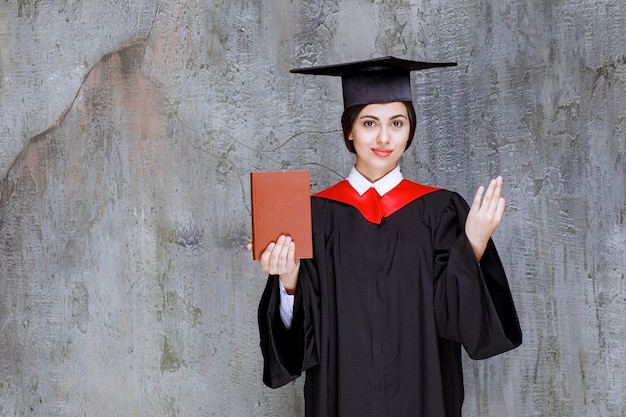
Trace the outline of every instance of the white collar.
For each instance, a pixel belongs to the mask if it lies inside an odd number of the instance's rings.
[[[395,168],[383,177],[373,183],[366,179],[362,174],[358,172],[354,166],[347,178],[347,180],[350,184],[361,196],[370,188],[374,187],[381,197],[394,188],[404,179],[398,164]]]

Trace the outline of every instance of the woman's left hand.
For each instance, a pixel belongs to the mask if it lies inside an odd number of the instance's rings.
[[[483,186],[479,187],[472,203],[465,225],[465,232],[478,262],[482,257],[490,238],[495,230],[502,221],[505,209],[505,200],[501,195],[503,180],[501,176],[499,176],[491,181],[486,193]]]

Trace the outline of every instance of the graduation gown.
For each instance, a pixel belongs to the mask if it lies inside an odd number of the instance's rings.
[[[377,208],[365,207],[354,190],[344,181],[312,198],[314,258],[301,260],[291,328],[285,329],[279,314],[280,293],[277,276],[270,276],[260,302],[258,317],[264,365],[263,383],[273,388],[280,387],[306,372],[305,399],[306,417],[460,417],[463,400],[461,345],[473,359],[484,359],[519,346],[523,338],[505,272],[491,240],[479,264],[463,230],[469,206],[458,194],[446,190],[434,189],[403,180],[401,184],[385,195],[386,202]]]

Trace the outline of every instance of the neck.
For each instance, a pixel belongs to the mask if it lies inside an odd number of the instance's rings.
[[[355,169],[365,178],[372,183],[376,182],[377,181],[385,176],[395,169],[397,167],[397,163],[393,168],[385,172],[365,172],[355,165]]]

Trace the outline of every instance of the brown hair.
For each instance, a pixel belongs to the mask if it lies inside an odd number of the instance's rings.
[[[343,113],[341,119],[344,141],[347,148],[351,153],[356,153],[354,146],[353,141],[349,139],[352,129],[357,118],[360,113],[368,104],[361,105],[357,105],[346,108]],[[416,128],[416,113],[412,102],[406,101],[402,102],[406,107],[410,128],[409,137],[405,148],[408,149],[413,140]]]

